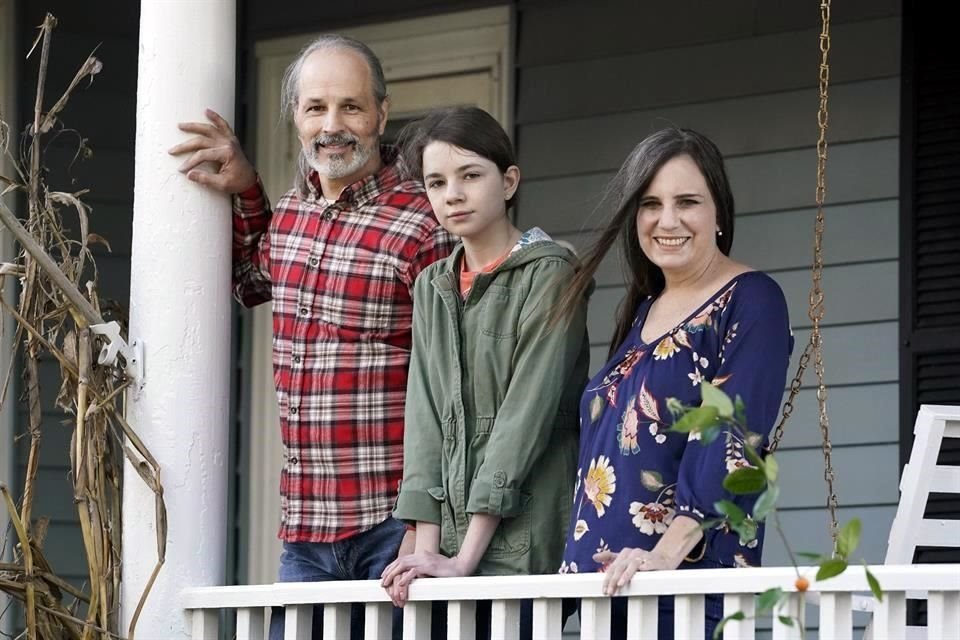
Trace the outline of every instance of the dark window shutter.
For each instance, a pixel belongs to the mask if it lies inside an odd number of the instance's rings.
[[[901,201],[900,232],[901,254],[900,287],[901,294],[900,347],[901,398],[900,443],[901,468],[908,460],[913,442],[913,426],[920,404],[960,404],[960,66],[957,62],[955,36],[951,35],[941,10],[935,3],[906,0],[903,5],[901,112]],[[935,518],[960,519],[960,496],[934,495],[927,504],[926,515]],[[919,549],[914,560],[920,563],[960,562],[960,550]],[[960,443],[947,444],[940,456],[939,464],[960,465]],[[911,624],[924,623],[924,607],[910,607]]]

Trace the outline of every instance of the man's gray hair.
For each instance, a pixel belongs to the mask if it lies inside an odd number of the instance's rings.
[[[378,105],[383,103],[387,96],[386,83],[382,66],[380,61],[376,55],[366,44],[352,37],[336,34],[325,34],[318,37],[312,42],[303,48],[296,60],[289,65],[283,76],[281,92],[281,108],[283,115],[292,120],[299,101],[300,77],[305,60],[313,53],[319,50],[332,49],[347,50],[355,52],[366,61],[371,73],[372,85],[372,91]]]

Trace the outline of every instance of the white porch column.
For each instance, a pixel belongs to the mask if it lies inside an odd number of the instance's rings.
[[[130,395],[129,419],[160,464],[168,517],[166,561],[136,626],[136,637],[144,640],[188,638],[188,622],[176,603],[178,594],[185,587],[223,584],[224,579],[226,528],[229,374],[231,311],[230,288],[230,199],[187,181],[176,169],[182,161],[167,155],[167,149],[185,138],[176,128],[177,122],[203,120],[204,108],[211,107],[232,122],[234,107],[236,0],[141,0],[137,106],[135,192],[131,270],[130,337],[144,344],[145,386],[138,399]],[[122,630],[125,634],[139,598],[156,561],[154,498],[129,463],[124,472]]]

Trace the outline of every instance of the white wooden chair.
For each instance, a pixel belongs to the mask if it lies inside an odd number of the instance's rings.
[[[890,530],[884,564],[912,565],[917,547],[960,548],[960,520],[951,520],[924,518],[924,513],[931,493],[960,495],[960,466],[937,465],[937,460],[946,438],[960,439],[960,406],[922,405],[918,413],[914,428],[914,441],[909,461],[905,466],[901,478],[898,508]],[[927,615],[960,617],[960,603],[931,604]],[[854,598],[854,610],[874,612],[876,601],[871,597]],[[926,628],[910,626],[906,637],[911,640],[926,639]],[[905,616],[906,602],[905,598],[899,606],[891,609],[888,615]],[[867,628],[864,639],[871,638],[875,619]],[[926,593],[907,593],[907,597],[926,598]],[[954,628],[960,628],[960,620],[956,620]]]

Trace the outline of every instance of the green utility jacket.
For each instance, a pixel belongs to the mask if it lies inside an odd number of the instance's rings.
[[[460,244],[449,257],[428,267],[415,281],[413,340],[405,413],[404,474],[394,516],[405,520],[437,523],[441,528],[441,552],[451,557],[460,551],[472,513],[489,513],[503,518],[475,574],[480,575],[555,573],[560,565],[572,500],[578,452],[578,407],[589,364],[589,344],[586,329],[587,302],[584,298],[570,320],[549,324],[555,305],[575,273],[573,254],[551,241],[540,241],[516,249],[494,272],[478,274],[465,301],[459,294],[457,268],[464,250]]]

